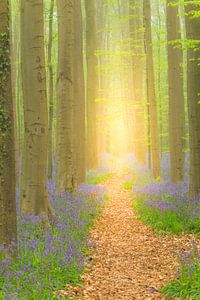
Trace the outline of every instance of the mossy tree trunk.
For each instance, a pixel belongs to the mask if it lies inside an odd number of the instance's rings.
[[[15,189],[15,160],[14,127],[14,107],[12,95],[11,74],[10,57],[9,20],[10,13],[9,12],[9,0],[1,0],[0,7],[0,244],[2,245],[9,246],[12,241],[16,241],[17,237],[16,222],[16,212]]]

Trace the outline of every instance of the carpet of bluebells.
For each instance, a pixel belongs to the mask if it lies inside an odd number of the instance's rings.
[[[87,258],[88,245],[87,245],[89,229],[93,223],[103,204],[105,192],[102,187],[95,185],[80,185],[77,192],[73,194],[58,194],[54,184],[51,180],[48,184],[49,197],[55,210],[55,217],[48,223],[44,217],[34,216],[18,217],[18,256],[5,257],[2,247],[0,249],[0,299],[40,300],[51,299],[58,299],[54,292],[60,289],[63,289],[66,284],[79,284],[83,269],[84,263]],[[14,252],[15,244],[10,249],[11,253]]]
[[[154,229],[160,234],[194,233],[198,236],[200,233],[200,197],[191,199],[188,195],[189,185],[189,180],[188,176],[189,172],[189,156],[186,152],[185,167],[185,176],[182,183],[177,184],[171,183],[169,177],[170,170],[169,153],[165,153],[162,158],[161,167],[162,171],[161,178],[153,179],[151,173],[147,167],[139,165],[137,163],[131,155],[126,156],[126,173],[124,185],[125,188],[133,191],[137,196],[136,200],[134,200],[134,206],[141,220]],[[169,284],[162,289],[162,293],[169,297],[178,297],[178,299],[200,299],[200,255],[195,241],[191,241],[191,248],[190,252],[180,253],[178,273],[177,276],[177,280]]]
[[[126,175],[124,184],[125,188],[130,189],[137,195],[137,200],[133,203],[141,219],[160,233],[172,233],[191,232],[200,233],[200,203],[199,198],[194,198],[192,199],[188,197],[189,182],[188,177],[189,170],[188,161],[188,154],[186,155],[185,174],[183,182],[176,184],[169,181],[169,153],[164,153],[162,160],[162,174],[161,178],[154,179],[146,166],[138,166],[134,159],[129,156],[127,159],[127,165],[129,165],[129,170]]]

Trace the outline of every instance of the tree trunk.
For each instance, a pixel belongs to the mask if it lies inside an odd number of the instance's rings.
[[[144,86],[144,50],[143,33],[142,29],[143,27],[142,8],[142,4],[134,0],[129,0],[130,10],[130,17],[131,15],[130,24],[130,33],[133,40],[132,45],[133,43],[132,51],[133,49],[133,85],[135,94],[134,105],[134,110],[135,114],[134,117],[135,121],[134,138],[134,145],[135,143],[134,151],[136,158],[140,163],[144,164],[146,161],[146,152],[145,133],[144,96],[143,90]]]
[[[53,104],[54,94],[53,70],[52,59],[52,53],[53,33],[53,22],[54,4],[54,0],[51,0],[50,4],[49,21],[49,27],[48,48],[48,84],[49,88],[48,88],[49,108],[49,113],[48,128],[49,132],[48,139],[48,178],[52,178],[53,166],[53,108],[54,102]]]
[[[58,0],[58,60],[57,83],[57,152],[56,150],[57,160],[56,170],[57,178],[57,187],[62,191],[70,191],[74,189],[74,179],[73,160],[74,148],[73,126],[74,122],[73,118],[74,92],[73,71],[74,61],[73,63],[74,37],[74,4],[69,0]]]
[[[157,94],[159,101],[159,124],[160,142],[160,155],[162,160],[163,150],[163,111],[162,112],[163,107],[161,91],[161,80],[162,82],[161,73],[162,75],[161,66],[161,35],[160,33],[162,29],[161,24],[161,15],[160,4],[159,0],[157,0],[157,8],[158,26],[158,50],[157,54],[158,60],[157,79]]]
[[[23,156],[22,184],[21,201],[21,210],[23,214],[33,214],[38,215],[42,213],[48,214],[52,211],[50,203],[48,199],[46,187],[47,157],[48,129],[48,117],[47,106],[46,83],[45,64],[44,47],[44,33],[43,10],[43,0],[37,0],[33,1],[25,0],[21,0],[21,51],[22,81],[24,105],[24,126],[25,130]]]
[[[76,185],[81,182],[85,181],[86,170],[85,151],[85,143],[86,135],[85,128],[86,124],[85,115],[85,89],[84,80],[83,57],[83,34],[82,21],[81,0],[74,0],[74,11],[76,18],[74,18],[74,29],[75,33],[74,54],[75,58],[74,63],[74,154],[75,156],[74,163],[76,170],[75,175],[75,179]]]
[[[86,48],[87,70],[87,167],[90,169],[95,169],[97,166],[97,131],[96,108],[96,104],[95,102],[98,82],[97,81],[97,73],[96,69],[97,65],[97,59],[95,55],[96,45],[96,0],[85,0],[86,14]]]
[[[0,81],[0,244],[2,245],[9,246],[12,241],[16,241],[17,237],[16,222],[16,212],[15,189],[15,155],[14,132],[14,112],[13,114],[14,106],[12,96],[12,94],[10,56],[9,23],[9,2],[6,0],[1,0],[0,9]]]
[[[176,183],[183,180],[184,170],[184,122],[184,105],[183,82],[182,76],[183,70],[182,71],[183,56],[182,49],[177,47],[172,43],[181,38],[179,14],[178,6],[172,6],[172,0],[167,0],[167,29],[168,51],[168,83],[169,105],[169,139],[171,171],[171,181]],[[173,2],[177,5],[177,0]]]
[[[190,147],[190,192],[191,196],[196,196],[200,194],[200,103],[199,105],[200,97],[200,67],[199,63],[200,55],[199,41],[200,39],[200,18],[194,17],[193,15],[197,10],[199,14],[199,6],[191,3],[186,4],[186,30],[187,38],[191,43],[194,42],[194,45],[190,46],[188,50],[187,57],[188,70],[187,71],[187,94],[188,98],[189,120],[189,125]]]
[[[152,160],[153,175],[156,178],[160,176],[160,157],[159,136],[158,121],[157,110],[157,106],[155,92],[154,72],[153,57],[152,41],[151,18],[151,11],[150,0],[143,0],[144,17],[145,37],[146,62],[147,89],[147,97],[149,105],[150,128]]]
[[[18,190],[19,182],[19,153],[20,155],[19,146],[19,139],[17,121],[18,116],[17,113],[17,102],[16,104],[17,96],[17,70],[18,48],[18,41],[17,36],[18,38],[19,25],[17,28],[18,18],[18,14],[16,13],[17,14],[12,13],[13,10],[12,3],[10,3],[10,10],[11,14],[10,19],[10,53],[11,57],[10,60],[15,63],[11,63],[11,75],[12,91],[13,107],[14,125],[15,145],[15,178],[16,182],[15,187],[16,185],[16,191]],[[14,3],[15,5],[17,4],[17,9],[18,7],[18,3]]]

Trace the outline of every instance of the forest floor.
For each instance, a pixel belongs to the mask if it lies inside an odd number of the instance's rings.
[[[114,177],[104,184],[108,192],[110,198],[100,217],[97,220],[95,226],[91,231],[90,242],[94,245],[83,279],[85,283],[84,286],[73,290],[71,296],[77,294],[75,299],[106,300],[125,300],[142,299],[146,300],[151,299],[166,299],[159,293],[159,289],[176,277],[178,264],[177,259],[181,251],[187,251],[191,243],[192,235],[176,235],[160,236],[140,221],[133,209],[133,195],[128,191],[124,190],[122,177]],[[67,293],[70,297],[70,288]]]

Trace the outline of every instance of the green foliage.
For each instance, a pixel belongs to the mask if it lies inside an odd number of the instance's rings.
[[[110,172],[106,172],[108,173],[98,174],[91,174],[93,173],[89,174],[91,173],[88,174],[87,183],[90,184],[97,184],[95,185],[99,184],[104,183],[108,180],[112,178],[114,175],[114,173]]]
[[[183,232],[185,228],[184,227],[184,220],[182,221],[177,218],[177,216],[174,212],[170,211],[166,211],[162,213],[156,208],[151,208],[146,205],[144,199],[141,198],[134,201],[134,208],[135,208],[141,220],[146,224],[153,228],[157,233],[162,235],[165,234],[173,233],[177,234]]]
[[[87,243],[89,230],[94,223],[95,219],[99,214],[103,205],[102,201],[104,194],[98,194],[98,189],[94,196],[93,188],[89,194],[82,194],[70,195],[69,199],[64,196],[55,198],[56,217],[49,222],[42,217],[36,216],[19,217],[18,231],[19,241],[19,254],[17,258],[15,256],[15,246],[10,248],[10,252],[14,255],[10,256],[5,255],[4,247],[0,245],[0,300],[6,299],[39,300],[60,299],[54,295],[56,292],[65,288],[66,284],[75,285],[82,283],[81,276],[84,269],[84,258],[88,253],[88,247]],[[89,191],[91,187],[85,187]]]
[[[3,167],[3,162],[5,159],[7,155],[7,150],[5,146],[6,139],[8,134],[9,134],[11,127],[11,125],[10,112],[6,110],[6,107],[9,107],[10,102],[11,104],[11,99],[7,99],[7,95],[8,91],[10,94],[10,87],[7,86],[9,81],[8,81],[10,73],[10,60],[9,53],[10,55],[9,46],[9,31],[5,31],[7,32],[1,32],[0,37],[0,142],[1,140],[0,147],[0,170],[2,170],[4,166]],[[11,98],[11,93],[10,96]]]
[[[171,283],[167,285],[161,290],[162,294],[169,298],[173,299],[176,297],[178,297],[178,299],[187,300],[185,299],[192,300],[196,300],[200,299],[200,287],[198,286],[200,281],[200,272],[199,268],[195,270],[195,275],[192,280],[194,280],[192,284],[190,281],[187,277],[183,278],[183,276],[180,281],[178,280]]]
[[[9,47],[9,36],[8,32],[4,32],[0,34],[0,71],[1,81],[6,81],[7,77],[7,72],[9,71],[10,65],[9,52],[10,54]]]
[[[133,186],[133,182],[131,181],[125,181],[124,184],[124,189],[128,190],[132,190]]]
[[[131,170],[127,168],[123,170],[128,174],[126,176],[125,174],[125,179],[123,185],[124,189],[128,190],[132,190],[134,186],[143,186],[149,183],[150,182],[160,182],[161,180],[161,178],[160,177],[156,179],[152,178],[151,172],[146,172],[141,175],[138,173],[134,172]]]
[[[138,214],[140,219],[146,224],[153,228],[157,233],[162,234],[177,234],[185,232],[190,233],[194,233],[198,235],[200,234],[200,218],[192,218],[192,209],[186,204],[187,207],[183,207],[177,210],[171,209],[166,207],[165,204],[173,203],[174,199],[170,199],[169,195],[165,194],[159,204],[160,208],[152,206],[152,203],[157,199],[151,200],[151,205],[148,204],[145,196],[141,196],[137,198],[134,202],[134,207]],[[186,214],[185,210],[188,210],[188,215]],[[192,208],[192,202],[191,205]]]
[[[193,242],[190,253],[181,254],[183,255],[180,258],[179,264],[180,266],[178,272],[178,279],[168,284],[163,288],[161,289],[161,293],[167,297],[173,298],[177,297],[179,299],[187,299],[196,300],[200,299],[200,263],[198,250],[195,243]]]

